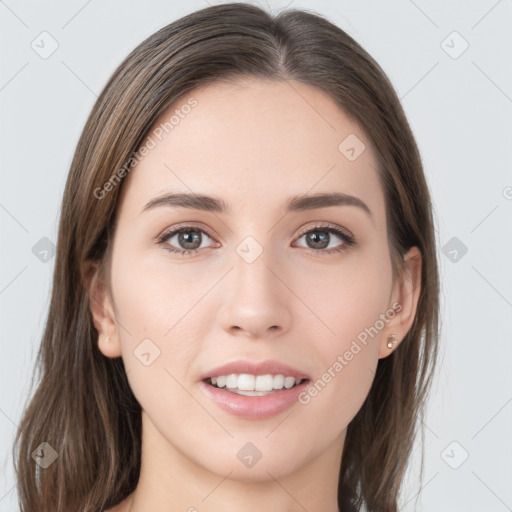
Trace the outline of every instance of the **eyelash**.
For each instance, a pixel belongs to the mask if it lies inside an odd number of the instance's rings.
[[[316,255],[329,255],[343,252],[356,243],[355,238],[347,233],[331,225],[319,224],[304,231],[298,235],[297,239],[311,232],[322,231],[335,234],[344,242],[340,247],[333,249],[316,249],[305,247],[303,248]],[[187,256],[199,252],[199,249],[175,249],[166,242],[175,235],[183,232],[194,231],[204,233],[213,240],[215,240],[213,236],[207,229],[189,225],[184,225],[161,234],[156,240],[157,244],[162,245],[170,252],[183,256]]]

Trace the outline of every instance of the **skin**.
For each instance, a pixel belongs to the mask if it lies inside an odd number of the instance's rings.
[[[421,257],[416,247],[404,256],[405,276],[393,282],[387,235],[384,195],[378,178],[376,154],[366,134],[321,90],[304,84],[246,79],[231,83],[220,82],[192,91],[177,107],[193,96],[199,104],[126,176],[117,210],[118,218],[110,263],[111,288],[96,274],[93,279],[91,309],[99,336],[98,347],[106,357],[122,357],[132,390],[142,407],[143,434],[141,476],[136,490],[111,511],[262,511],[337,510],[337,485],[347,426],[362,405],[370,389],[379,358],[387,357],[392,352],[385,343],[392,332],[399,344],[413,323],[419,294]],[[240,419],[220,409],[199,387],[201,373],[236,359],[276,359],[310,374],[315,382],[347,350],[360,332],[371,325],[397,301],[403,308],[307,405],[298,404],[269,420]],[[285,201],[293,195],[338,191],[359,197],[370,208],[372,216],[356,206],[344,205],[284,214]],[[231,213],[215,213],[163,205],[140,213],[148,201],[169,192],[191,192],[219,197],[229,204]],[[158,235],[181,223],[208,228],[214,237],[204,234],[198,252],[188,256],[175,255],[153,241]],[[348,230],[357,241],[339,253],[323,254],[303,234],[320,222]],[[355,134],[367,147],[355,161],[349,161],[337,148],[349,134]],[[249,235],[264,249],[252,264],[241,258],[235,248]],[[151,339],[161,354],[147,367],[132,352],[146,338]],[[248,441],[257,446],[263,457],[251,468],[245,467],[236,454]],[[343,247],[344,241],[331,233],[329,248]],[[165,243],[184,250],[176,235]],[[165,121],[176,108],[176,104],[160,117]]]

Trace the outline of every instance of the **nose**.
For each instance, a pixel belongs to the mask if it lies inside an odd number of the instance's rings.
[[[292,294],[286,285],[286,277],[275,261],[271,262],[267,260],[265,250],[255,261],[248,262],[235,253],[232,260],[233,269],[227,277],[226,289],[219,317],[223,329],[231,335],[242,336],[258,339],[267,339],[282,335],[289,330],[291,322],[290,302]]]

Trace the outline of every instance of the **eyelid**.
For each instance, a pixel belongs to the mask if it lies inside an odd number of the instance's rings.
[[[298,240],[308,233],[318,231],[325,231],[331,234],[333,234],[341,240],[341,244],[333,248],[316,249],[308,247],[300,247],[309,253],[315,256],[329,256],[335,254],[340,254],[357,245],[356,239],[350,231],[335,224],[332,224],[328,222],[317,222],[315,225],[307,227],[301,230],[301,233],[294,240]]]
[[[164,249],[173,254],[179,256],[189,256],[192,254],[199,253],[200,249],[183,249],[175,247],[168,243],[168,240],[179,234],[180,231],[190,231],[195,230],[206,233],[207,236],[213,241],[214,245],[209,247],[213,248],[218,247],[219,242],[217,242],[216,238],[204,224],[191,222],[180,223],[166,229],[154,239],[154,243],[158,246],[163,246]]]
[[[294,237],[294,241],[308,233],[317,230],[319,231],[323,229],[333,234],[342,240],[341,247],[332,249],[318,249],[303,247],[302,248],[315,254],[324,255],[343,251],[356,243],[354,235],[347,229],[332,223],[326,222],[318,221],[312,225],[306,226]],[[208,237],[218,244],[217,238],[212,234],[210,230],[204,223],[190,221],[177,224],[163,231],[154,241],[158,244],[165,244],[171,238],[181,231],[190,231],[194,229],[205,232]],[[167,250],[177,254],[188,255],[192,253],[198,253],[200,249],[182,249],[171,246]]]
[[[161,234],[157,236],[155,240],[159,241],[167,237],[172,234],[175,234],[181,230],[185,231],[188,229],[195,229],[206,232],[206,233],[211,239],[216,240],[216,238],[211,231],[205,224],[192,222],[185,222],[176,224],[169,228],[164,230]]]
[[[339,231],[344,234],[347,238],[354,239],[354,235],[347,229],[340,226],[336,224],[330,223],[326,221],[321,221],[314,223],[311,227],[311,225],[305,227],[298,233],[297,238],[311,231],[316,229],[320,230],[322,228],[330,228]]]

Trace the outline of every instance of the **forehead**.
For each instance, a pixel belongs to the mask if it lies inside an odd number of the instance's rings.
[[[233,82],[220,81],[198,88],[183,96],[163,113],[150,130],[144,143],[149,149],[129,174],[123,186],[122,200],[139,208],[156,195],[171,191],[207,194],[225,197],[227,202],[249,207],[247,200],[257,209],[297,194],[337,191],[356,195],[372,203],[378,208],[383,208],[383,200],[378,177],[378,165],[371,142],[355,120],[351,119],[333,99],[319,88],[294,81],[265,81],[257,79],[239,79]]]

